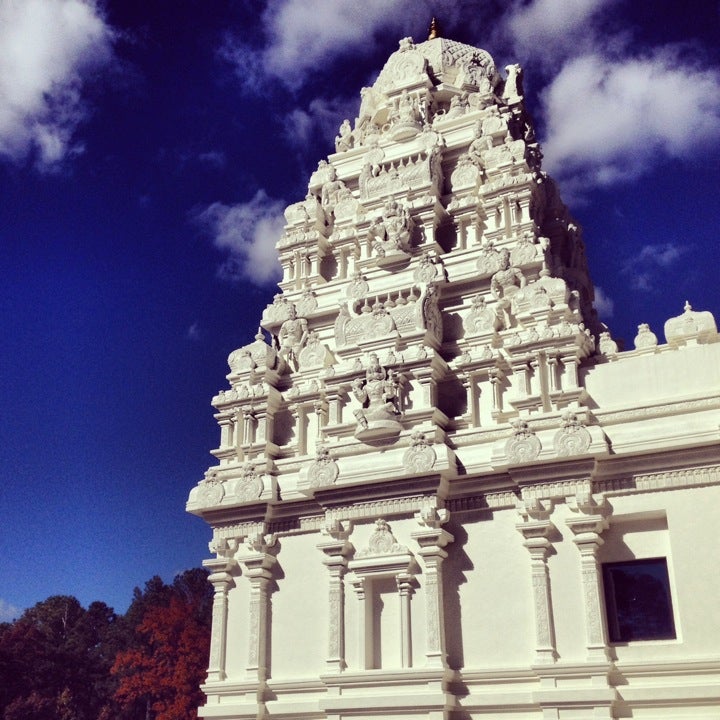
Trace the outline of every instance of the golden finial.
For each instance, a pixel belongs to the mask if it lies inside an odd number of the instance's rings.
[[[431,40],[440,37],[439,25],[436,18],[433,17],[430,24],[428,40]]]

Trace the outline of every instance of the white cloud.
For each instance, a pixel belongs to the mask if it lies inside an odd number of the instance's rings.
[[[230,206],[217,202],[197,214],[197,218],[211,233],[216,247],[227,252],[228,257],[219,270],[219,274],[223,279],[235,281],[246,279],[258,285],[279,281],[281,272],[275,245],[281,234],[285,223],[283,212],[285,205],[282,201],[271,199],[263,190],[259,190],[250,201]]]
[[[5,601],[4,599],[0,598],[0,622],[11,622],[21,615],[21,610]]]
[[[235,64],[238,77],[246,88],[260,90],[269,77],[279,79],[287,86],[295,90],[302,85],[311,73],[324,70],[324,66],[338,55],[352,53],[366,55],[374,52],[377,46],[376,40],[381,33],[396,36],[398,40],[409,33],[408,21],[415,23],[418,17],[424,18],[428,26],[434,11],[438,12],[448,27],[458,24],[460,17],[478,17],[477,3],[469,0],[444,3],[441,10],[433,10],[438,5],[430,0],[366,0],[362,3],[352,0],[270,0],[262,16],[265,43],[260,47],[249,44],[239,35],[229,35],[220,53]],[[417,37],[418,42],[426,37]]]
[[[301,148],[307,145],[318,136],[331,144],[337,134],[341,120],[345,118],[352,119],[357,113],[359,109],[359,95],[351,100],[339,98],[330,99],[326,98],[315,98],[308,105],[306,109],[296,108],[288,116],[285,135],[290,144]]]
[[[85,74],[111,58],[113,34],[105,22],[94,0],[0,0],[0,155],[15,161],[21,161],[34,151],[37,156],[37,165],[42,169],[50,169],[70,154],[82,151],[82,146],[74,140],[74,132],[86,113],[81,94]]]
[[[590,186],[606,186],[619,181],[632,181],[660,161],[670,158],[691,158],[704,150],[704,144],[720,141],[720,71],[715,68],[703,68],[682,55],[678,48],[657,48],[646,56],[610,59],[598,53],[584,55],[568,61],[544,92],[542,99],[548,134],[543,145],[547,169],[560,178],[571,177]]]
[[[291,86],[299,85],[308,71],[325,62],[336,53],[355,49],[363,44],[372,49],[374,45],[372,35],[378,27],[398,26],[406,8],[410,6],[409,0],[365,0],[364,4],[353,0],[276,0],[270,3],[264,15],[263,22],[269,42],[263,53],[263,67],[267,73],[283,79]]]
[[[577,52],[578,46],[590,42],[594,34],[594,21],[599,13],[619,0],[534,0],[528,4],[517,2],[505,18],[502,28],[509,35],[516,53],[520,54],[523,58],[532,57],[547,63],[554,62],[557,57]]]
[[[671,243],[662,243],[660,244],[646,244],[631,258],[626,261],[623,267],[623,273],[630,277],[631,286],[636,290],[649,291],[654,289],[662,272],[673,267],[688,248]]]
[[[614,313],[614,302],[605,292],[600,286],[594,285],[594,300],[593,304],[601,320],[606,320],[612,317]]]

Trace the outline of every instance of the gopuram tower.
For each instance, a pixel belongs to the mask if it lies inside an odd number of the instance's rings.
[[[321,719],[504,718],[511,720],[720,717],[720,622],[709,621],[720,595],[720,573],[701,567],[696,554],[719,558],[716,508],[720,507],[720,345],[712,314],[687,309],[665,324],[666,344],[642,324],[633,350],[622,353],[597,318],[581,234],[540,163],[542,157],[524,101],[520,66],[498,70],[487,51],[435,36],[422,44],[404,38],[371,87],[363,88],[359,118],[341,124],[335,150],[310,177],[307,196],[285,210],[287,225],[277,244],[283,271],[280,291],[263,313],[255,339],[229,354],[229,387],[212,399],[221,433],[214,463],[190,494],[187,508],[212,526],[210,581],[216,590],[204,717]]]

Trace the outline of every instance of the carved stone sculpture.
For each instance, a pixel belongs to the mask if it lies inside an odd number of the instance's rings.
[[[370,363],[366,371],[365,380],[357,379],[353,381],[352,386],[353,396],[364,406],[354,412],[358,425],[354,436],[362,440],[400,432],[402,426],[397,419],[400,414],[399,403],[400,379],[392,370],[387,371],[380,365],[377,355],[373,353],[370,357]]]
[[[353,148],[353,142],[352,129],[349,120],[345,119],[340,126],[338,135],[335,139],[336,152],[343,152]]]
[[[554,440],[554,446],[558,456],[563,457],[582,454],[587,451],[591,443],[591,437],[588,431],[582,424],[576,414],[569,409],[562,415],[562,427],[556,434]]]
[[[511,423],[513,430],[512,436],[507,441],[505,447],[505,451],[508,462],[515,464],[519,464],[534,461],[538,456],[541,449],[541,442],[530,428],[527,422],[521,419],[516,419]]]
[[[409,251],[413,224],[407,210],[394,200],[388,200],[384,206],[381,218],[377,218],[371,225],[369,231],[370,237],[373,241],[373,250],[380,259],[390,259],[399,255],[406,256]]]
[[[316,458],[310,467],[308,474],[309,483],[311,488],[325,487],[333,484],[337,479],[339,475],[339,469],[337,464],[330,454],[328,448],[322,445],[318,445],[317,449]]]
[[[403,456],[403,466],[408,474],[426,472],[432,469],[436,461],[437,457],[435,452],[426,438],[425,434],[419,431],[416,431],[412,433],[411,445],[406,451]]]
[[[297,312],[294,305],[291,305],[288,319],[282,323],[278,336],[279,352],[280,356],[288,362],[297,367],[300,352],[304,346],[307,339],[308,331],[307,320],[297,316]]]

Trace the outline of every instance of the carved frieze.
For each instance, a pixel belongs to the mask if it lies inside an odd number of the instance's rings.
[[[488,306],[483,295],[476,295],[473,299],[471,310],[463,320],[463,326],[466,333],[470,335],[498,330],[502,327],[502,321],[498,316],[494,307]]]
[[[573,411],[569,410],[562,415],[562,428],[556,433],[553,441],[555,450],[558,456],[563,457],[584,454],[590,446],[591,442],[591,437],[589,432],[583,425],[577,415]]]
[[[521,464],[530,462],[534,460],[539,456],[542,446],[540,440],[529,426],[527,422],[521,419],[515,419],[511,424],[513,429],[511,437],[505,442],[505,454],[509,463],[514,464]]]
[[[316,488],[325,487],[334,484],[339,475],[339,468],[336,462],[331,456],[328,448],[320,444],[317,449],[316,458],[309,468],[308,475],[308,480],[310,488]]]
[[[500,270],[502,257],[499,251],[494,248],[492,243],[485,243],[476,262],[476,269],[481,277],[490,276]]]
[[[400,41],[399,50],[392,54],[377,79],[375,87],[385,92],[389,92],[394,89],[425,81],[427,77],[426,68],[427,61],[423,54],[417,50],[412,38],[405,38]]]
[[[375,521],[375,529],[369,539],[367,547],[356,554],[357,558],[364,558],[402,553],[408,552],[407,547],[399,544],[391,531],[389,524],[384,519],[380,518]]]
[[[241,476],[235,483],[234,488],[234,494],[239,501],[246,502],[258,499],[262,494],[264,487],[263,479],[252,465],[248,463],[242,467]]]
[[[220,504],[225,494],[225,491],[221,480],[219,479],[215,470],[210,470],[206,472],[204,480],[201,482],[198,497],[198,501],[205,506],[214,506]]]
[[[304,370],[315,367],[323,367],[329,355],[329,352],[326,346],[320,342],[319,335],[314,331],[309,331],[306,343],[298,355],[298,362],[300,369]]]
[[[407,473],[422,473],[430,471],[433,467],[437,458],[436,454],[423,432],[416,431],[412,433],[411,441],[411,445],[405,452],[403,456],[403,467]]]
[[[360,272],[356,271],[353,276],[352,280],[348,285],[346,291],[346,297],[353,299],[362,299],[369,293],[369,286],[367,282]]]

